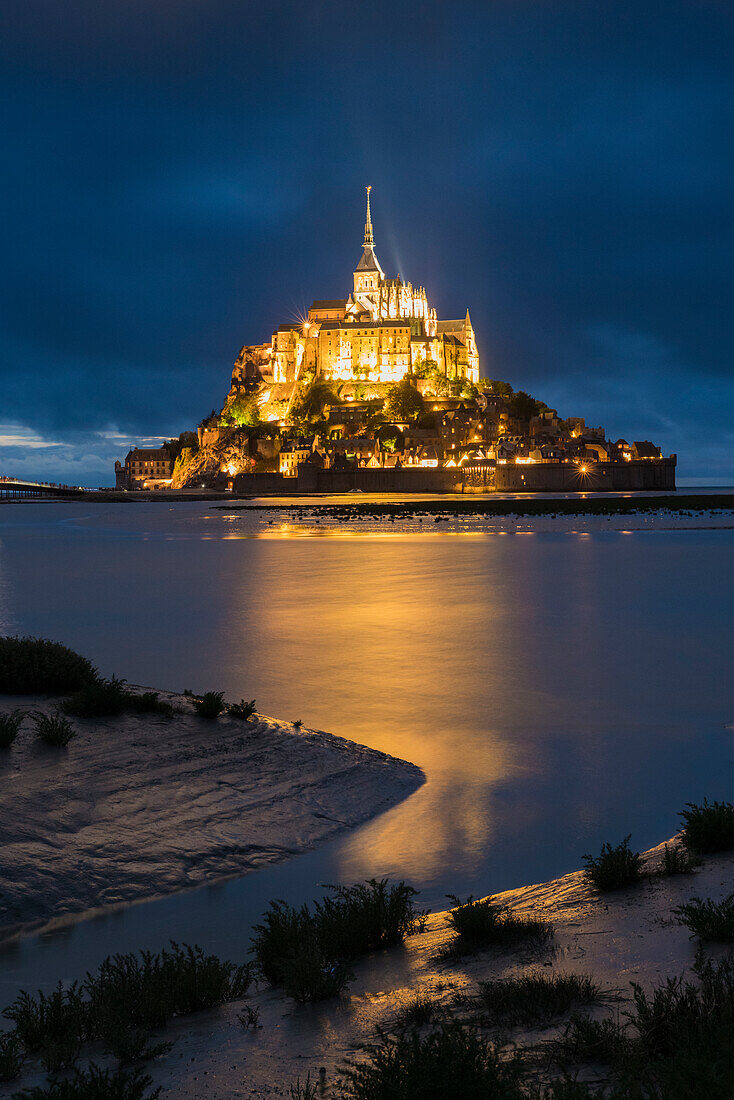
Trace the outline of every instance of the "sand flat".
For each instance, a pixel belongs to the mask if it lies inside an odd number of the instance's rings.
[[[259,715],[248,724],[224,715],[214,722],[196,717],[186,697],[160,692],[178,708],[173,718],[131,714],[95,720],[71,719],[78,732],[66,750],[49,747],[38,741],[31,720],[26,720],[14,745],[0,754],[0,936],[75,914],[162,895],[244,873],[304,851],[390,807],[421,785],[424,775],[416,766],[324,732],[304,729]],[[1,697],[0,710],[53,710],[58,700]]]

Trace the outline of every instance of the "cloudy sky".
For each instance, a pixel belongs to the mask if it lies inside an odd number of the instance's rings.
[[[651,438],[679,456],[681,479],[734,485],[733,243],[734,5],[726,1],[486,0],[474,3],[201,0],[4,0],[0,10],[0,94],[3,110],[0,348],[0,471],[95,485],[111,483],[113,459],[135,444],[180,433],[223,402],[233,361],[242,343],[260,341],[318,297],[344,296],[361,249],[364,184],[372,183],[377,252],[384,268],[425,286],[441,318],[471,312],[486,373],[533,392],[567,415],[582,415],[614,437]]]

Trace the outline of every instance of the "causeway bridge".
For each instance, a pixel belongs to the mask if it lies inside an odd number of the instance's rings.
[[[70,498],[84,496],[85,490],[77,486],[62,485],[51,483],[28,481],[10,477],[0,476],[0,499],[46,498],[50,497],[59,498]]]

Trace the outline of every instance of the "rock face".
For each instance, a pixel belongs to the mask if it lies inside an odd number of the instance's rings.
[[[280,438],[258,437],[247,427],[230,427],[213,429],[202,429],[200,433],[201,447],[186,463],[177,463],[173,473],[172,484],[173,489],[197,487],[203,485],[207,487],[226,486],[227,481],[238,474],[254,470],[277,469],[280,446]]]

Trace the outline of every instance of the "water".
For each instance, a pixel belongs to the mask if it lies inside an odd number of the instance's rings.
[[[320,727],[416,762],[427,773],[427,784],[396,808],[320,850],[235,881],[143,904],[24,938],[0,950],[0,1001],[21,986],[74,978],[110,951],[159,946],[172,937],[240,958],[247,946],[250,925],[274,895],[296,901],[311,897],[320,883],[383,875],[405,878],[421,889],[421,903],[444,908],[446,892],[482,894],[548,878],[580,865],[580,855],[629,834],[641,849],[674,833],[685,801],[733,796],[734,700],[731,686],[734,534],[729,519],[606,518],[449,523],[363,521],[344,526],[297,522],[289,515],[230,513],[202,504],[112,506],[23,502],[0,507],[0,631],[51,636],[87,654],[103,672],[159,688],[225,689],[229,698],[256,698],[261,711]]]

